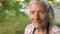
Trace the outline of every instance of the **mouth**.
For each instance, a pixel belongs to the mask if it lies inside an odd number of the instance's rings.
[[[40,20],[38,21],[37,22],[36,20],[32,22],[35,23],[42,24],[43,21]]]
[[[34,23],[39,23],[39,21],[34,21]]]
[[[44,21],[45,20],[31,20],[35,23],[40,23]]]
[[[40,21],[34,21],[34,23],[40,23]]]

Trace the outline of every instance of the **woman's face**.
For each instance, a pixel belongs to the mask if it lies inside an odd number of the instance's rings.
[[[42,3],[38,4],[34,3],[30,5],[30,17],[31,21],[34,26],[35,27],[37,28],[42,27],[46,27],[44,26],[48,23],[46,23],[47,19],[47,10],[46,12],[45,7]]]

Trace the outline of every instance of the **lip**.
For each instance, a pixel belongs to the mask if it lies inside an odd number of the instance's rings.
[[[36,21],[35,19],[33,22],[34,23],[42,23],[42,21],[40,20]]]
[[[40,23],[40,21],[34,21],[34,23]]]

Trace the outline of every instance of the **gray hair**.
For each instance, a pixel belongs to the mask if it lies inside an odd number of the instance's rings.
[[[50,4],[49,4],[48,0],[31,0],[29,5],[31,5],[33,3],[40,3],[41,2],[45,5],[48,12],[47,15],[48,13],[48,18],[50,19],[48,19],[50,23],[54,23],[55,22],[54,11]]]

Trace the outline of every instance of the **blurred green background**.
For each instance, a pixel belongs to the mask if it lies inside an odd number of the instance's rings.
[[[0,0],[0,34],[24,34],[24,30],[26,26],[26,25],[30,23],[29,17],[23,12],[20,11],[20,9],[22,9],[24,5],[22,4],[27,4],[28,7],[28,5],[30,1],[31,0]],[[48,0],[50,1],[56,5],[60,6],[59,2],[58,4],[55,0]],[[60,27],[60,24],[55,24],[59,27]]]

